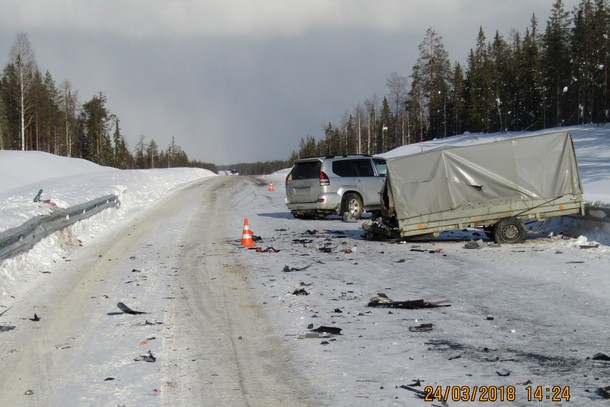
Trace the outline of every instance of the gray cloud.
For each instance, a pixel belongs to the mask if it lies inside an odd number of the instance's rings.
[[[549,0],[374,0],[268,0],[170,1],[152,0],[57,1],[5,0],[0,15],[0,54],[6,62],[17,32],[27,32],[41,70],[49,70],[58,83],[68,78],[84,102],[100,91],[107,95],[109,108],[118,115],[129,146],[133,147],[141,135],[165,148],[173,136],[191,158],[223,164],[247,161],[285,159],[304,136],[321,137],[324,123],[337,123],[347,110],[375,95],[382,98],[386,93],[385,81],[393,71],[407,77],[418,56],[417,46],[423,39],[427,28],[431,27],[441,36],[452,60],[464,60],[481,26],[490,40],[497,30],[507,38],[513,28],[523,33],[535,12],[543,31],[552,5]],[[579,1],[564,1],[567,11]]]

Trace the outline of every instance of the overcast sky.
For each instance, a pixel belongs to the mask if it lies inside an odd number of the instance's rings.
[[[540,30],[544,30],[555,0],[0,0],[0,65],[5,67],[18,31],[28,34],[40,71],[49,71],[59,86],[66,78],[78,92],[82,103],[100,92],[106,95],[108,108],[119,117],[123,133],[131,151],[142,134],[147,142],[154,139],[161,149],[166,149],[173,136],[190,158],[220,164],[286,159],[298,146],[299,140],[309,135],[321,139],[325,123],[336,124],[359,103],[376,96],[380,99],[389,93],[385,82],[394,72],[407,77],[418,56],[418,47],[430,26],[442,39],[451,60],[464,63],[481,26],[489,41],[498,32],[508,40],[512,29],[524,33],[534,13],[538,17]],[[564,0],[565,9],[571,11],[581,0]]]

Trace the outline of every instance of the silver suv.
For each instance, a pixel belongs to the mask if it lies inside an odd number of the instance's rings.
[[[295,218],[314,217],[323,218],[330,214],[342,214],[344,218],[359,219],[363,211],[380,210],[380,198],[379,194],[385,180],[386,172],[386,162],[384,158],[361,155],[345,155],[308,158],[297,160],[286,179],[286,204]]]

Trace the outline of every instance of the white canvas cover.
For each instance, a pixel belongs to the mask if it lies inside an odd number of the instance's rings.
[[[398,220],[452,210],[488,207],[491,212],[494,205],[520,201],[525,204],[538,205],[542,201],[552,200],[568,194],[581,195],[582,191],[572,140],[569,132],[565,131],[531,136],[519,137],[488,143],[462,147],[446,147],[412,155],[387,159],[387,186],[390,197],[389,210]]]

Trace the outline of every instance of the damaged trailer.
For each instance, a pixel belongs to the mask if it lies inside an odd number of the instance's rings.
[[[381,191],[381,212],[363,223],[369,239],[388,238],[431,237],[438,236],[440,232],[473,227],[482,227],[486,234],[497,243],[521,243],[528,237],[522,221],[530,219],[542,220],[549,217],[572,214],[584,214],[584,205],[581,184],[571,134],[566,131],[511,138],[495,142],[455,147],[444,147],[416,154],[387,159],[387,174],[385,183]]]

